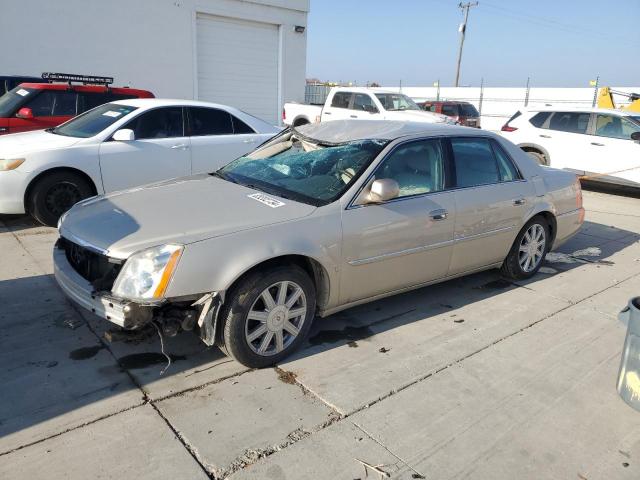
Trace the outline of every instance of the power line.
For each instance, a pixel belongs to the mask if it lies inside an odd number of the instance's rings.
[[[561,22],[554,19],[524,13],[493,4],[490,2],[483,1],[483,6],[485,6],[494,13],[516,20],[525,21],[532,24],[553,29],[557,31],[561,31],[574,34],[587,34],[591,36],[597,36],[608,39],[626,43],[637,46],[638,42],[626,37],[605,33],[599,30],[587,28],[583,26]]]

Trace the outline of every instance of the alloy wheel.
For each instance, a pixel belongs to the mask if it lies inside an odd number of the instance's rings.
[[[303,290],[296,282],[286,281],[281,281],[270,286],[263,291],[254,302],[247,315],[247,319],[245,323],[245,336],[247,343],[253,352],[262,356],[269,356],[277,354],[289,347],[299,335],[306,317],[307,309],[307,301]]]
[[[544,255],[546,247],[546,233],[544,227],[537,223],[533,223],[527,230],[520,241],[518,260],[521,268],[526,274],[538,267]]]

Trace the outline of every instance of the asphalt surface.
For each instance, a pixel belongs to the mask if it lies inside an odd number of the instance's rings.
[[[173,362],[166,371],[157,336],[110,344],[102,338],[109,325],[67,302],[52,277],[51,251],[57,231],[37,226],[24,217],[0,217],[0,479],[168,478],[343,479],[385,478],[566,479],[640,479],[640,415],[618,398],[615,387],[625,329],[615,317],[631,296],[640,294],[640,199],[585,191],[586,222],[579,235],[550,255],[541,272],[528,282],[506,282],[493,270],[358,307],[316,322],[305,348],[277,368],[250,371],[186,333],[166,340]]]

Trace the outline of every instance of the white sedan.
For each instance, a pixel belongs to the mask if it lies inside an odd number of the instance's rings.
[[[280,129],[237,109],[222,105],[195,101],[152,99],[135,99],[109,103],[98,107],[57,127],[45,130],[8,135],[0,138],[0,214],[17,214],[28,213],[45,225],[55,225],[59,217],[75,203],[88,197],[172,178],[213,171],[254,149],[277,133]]]

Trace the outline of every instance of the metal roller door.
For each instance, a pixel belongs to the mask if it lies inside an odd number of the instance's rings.
[[[234,106],[273,124],[277,124],[279,116],[278,95],[278,82],[279,34],[277,25],[240,20],[197,13],[196,25],[197,31],[197,87],[199,99]]]

